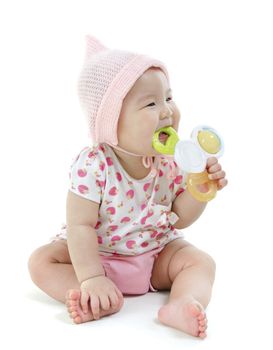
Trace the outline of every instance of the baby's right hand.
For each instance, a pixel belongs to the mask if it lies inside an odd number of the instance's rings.
[[[96,276],[81,282],[81,305],[84,313],[87,313],[88,309],[88,301],[90,300],[91,311],[93,315],[94,319],[99,319],[100,313],[100,307],[104,310],[108,310],[112,307],[116,307],[121,299],[124,298],[122,294],[115,284],[110,279],[105,276]]]

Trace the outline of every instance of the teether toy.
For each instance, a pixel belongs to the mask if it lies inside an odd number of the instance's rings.
[[[154,149],[158,152],[164,154],[174,155],[174,159],[178,166],[186,172],[188,173],[187,180],[187,187],[189,191],[195,199],[205,202],[211,200],[216,196],[217,190],[216,182],[209,179],[206,167],[207,159],[212,156],[219,158],[224,153],[224,146],[223,139],[216,130],[208,126],[202,126],[202,125],[194,128],[191,134],[191,140],[179,141],[179,138],[175,130],[171,127],[161,128],[154,134],[152,144]],[[201,192],[197,186],[205,184],[208,189],[208,192]]]

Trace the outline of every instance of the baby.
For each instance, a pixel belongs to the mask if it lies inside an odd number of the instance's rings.
[[[66,222],[61,231],[51,242],[35,250],[29,258],[29,269],[33,282],[51,297],[66,304],[70,316],[76,324],[91,321],[118,312],[123,306],[123,295],[140,295],[151,291],[170,290],[169,301],[158,310],[158,318],[161,323],[200,338],[206,338],[207,321],[205,311],[210,299],[215,276],[215,262],[208,254],[195,247],[184,239],[181,230],[192,224],[204,211],[206,204],[193,198],[187,190],[185,182],[186,173],[176,165],[172,157],[161,155],[152,148],[153,134],[162,127],[170,126],[178,130],[180,113],[172,97],[168,72],[163,63],[150,57],[131,52],[108,49],[92,36],[87,36],[87,52],[79,80],[79,94],[81,103],[87,118],[89,134],[94,145],[82,149],[71,165],[70,184],[67,197]],[[210,178],[216,181],[219,191],[228,184],[217,158],[212,157],[207,160],[207,169]],[[161,134],[160,142],[165,143],[168,136]]]

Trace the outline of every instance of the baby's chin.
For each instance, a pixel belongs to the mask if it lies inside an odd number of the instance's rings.
[[[147,148],[146,152],[142,153],[144,154],[148,157],[152,157],[162,155],[162,154],[158,152],[151,146],[152,147]]]

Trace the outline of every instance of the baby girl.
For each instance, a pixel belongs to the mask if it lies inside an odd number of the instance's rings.
[[[78,85],[81,104],[87,119],[89,135],[93,142],[91,146],[83,148],[73,160],[70,171],[70,184],[67,196],[66,211],[66,223],[50,243],[36,249],[29,258],[29,270],[33,282],[51,297],[66,304],[70,316],[76,324],[91,321],[120,311],[123,304],[123,295],[140,295],[151,291],[170,290],[168,302],[159,309],[158,318],[161,323],[200,338],[206,338],[207,321],[205,311],[210,299],[215,276],[215,262],[208,254],[184,240],[181,230],[195,222],[205,209],[206,203],[195,200],[186,188],[186,173],[178,167],[173,158],[158,153],[152,146],[153,135],[160,128],[170,126],[177,131],[179,126],[180,113],[173,99],[168,72],[163,63],[148,56],[126,51],[108,49],[92,36],[87,36],[87,50]],[[207,160],[207,169],[210,178],[216,181],[219,191],[228,184],[217,158],[212,157]],[[165,143],[168,136],[161,134],[160,142]]]

